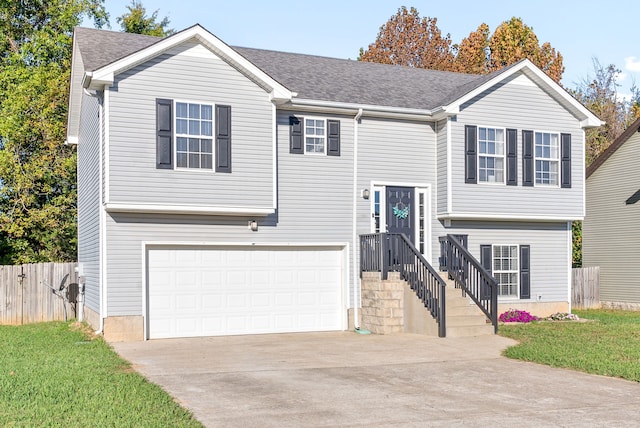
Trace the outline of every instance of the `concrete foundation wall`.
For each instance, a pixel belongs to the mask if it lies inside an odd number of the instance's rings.
[[[511,309],[516,309],[526,311],[535,316],[543,318],[558,312],[564,313],[569,312],[569,306],[568,302],[537,302],[525,303],[522,301],[515,303],[498,303],[498,313],[499,315]]]
[[[144,322],[142,316],[118,316],[116,317],[109,317],[105,318],[103,331],[104,339],[109,342],[123,342],[140,341],[144,340]]]
[[[621,302],[601,301],[601,307],[607,309],[623,310],[636,311],[640,311],[640,303]]]

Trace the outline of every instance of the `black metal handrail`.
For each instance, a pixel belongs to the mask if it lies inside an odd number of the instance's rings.
[[[410,286],[438,324],[438,331],[439,337],[446,337],[445,282],[404,234],[379,233],[360,236],[360,254],[361,272],[380,272],[382,279],[388,279],[388,272],[398,272],[403,280],[407,281]]]
[[[440,241],[444,246],[446,267],[449,277],[454,280],[457,288],[461,288],[476,304],[483,312],[493,324],[496,334],[498,327],[498,313],[497,304],[498,282],[481,264],[459,241],[455,236],[448,234],[446,239]]]

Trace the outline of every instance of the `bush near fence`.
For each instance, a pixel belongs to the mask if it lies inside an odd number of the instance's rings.
[[[75,270],[76,263],[39,263],[11,266],[0,266],[0,324],[11,325],[19,325],[40,322],[64,320],[64,300],[54,293],[51,287],[59,289],[64,278],[68,274],[63,292],[69,301],[66,305],[68,318],[75,318],[78,288],[78,276]]]

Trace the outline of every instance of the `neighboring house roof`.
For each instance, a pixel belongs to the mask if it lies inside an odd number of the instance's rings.
[[[636,132],[640,132],[640,118],[639,118],[627,128],[607,149],[596,158],[586,170],[586,178],[588,178],[614,153]]]
[[[164,38],[84,28],[75,28],[74,39],[81,56],[85,74],[82,81],[85,87],[101,88],[105,84],[112,83],[114,75],[143,62],[190,38],[195,38],[224,59],[228,61],[270,92],[274,100],[280,103],[287,101],[294,105],[360,108],[397,113],[419,114],[434,117],[439,114],[448,115],[456,114],[462,104],[518,72],[526,74],[581,121],[583,127],[599,126],[602,122],[527,59],[488,75],[476,75],[415,68],[266,50],[228,46],[199,25],[194,26]]]

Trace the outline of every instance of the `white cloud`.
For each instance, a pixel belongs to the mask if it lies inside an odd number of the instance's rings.
[[[625,69],[628,71],[636,72],[640,72],[640,60],[636,60],[636,58],[632,56],[625,58]]]
[[[616,74],[616,82],[621,84],[621,83],[625,81],[628,76],[628,74],[624,72],[621,72]]]

